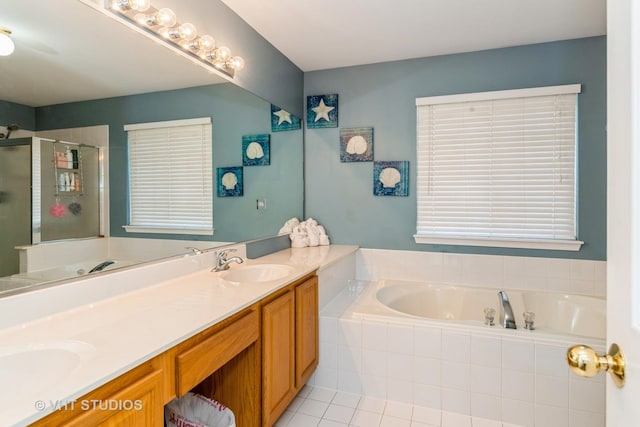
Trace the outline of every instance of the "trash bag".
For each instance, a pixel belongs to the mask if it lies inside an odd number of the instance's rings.
[[[167,427],[235,427],[235,418],[233,412],[228,408],[216,401],[201,395],[190,392],[180,398],[174,399],[165,406],[165,422]]]

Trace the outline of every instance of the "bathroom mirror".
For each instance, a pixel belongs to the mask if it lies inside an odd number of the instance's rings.
[[[13,131],[13,136],[37,136],[71,139],[83,138],[83,130],[108,131],[108,168],[105,174],[108,200],[109,234],[132,251],[149,252],[136,261],[151,261],[150,257],[164,257],[188,252],[183,240],[198,241],[193,245],[202,248],[275,235],[288,218],[303,216],[303,130],[271,132],[271,103],[196,65],[76,0],[57,0],[53,2],[0,0],[6,11],[0,19],[0,26],[12,27],[16,49],[13,55],[0,58],[0,133],[5,133],[6,125],[17,124],[23,129]],[[213,199],[214,236],[203,236],[127,233],[122,227],[127,224],[127,136],[123,128],[125,124],[184,119],[211,116],[213,132]],[[242,136],[270,133],[270,165],[244,166],[244,193],[242,197],[217,197],[216,167],[243,166]],[[86,51],[68,52],[70,45],[64,43],[64,36],[85,40]],[[163,239],[152,250],[146,251],[141,242],[148,238]],[[61,263],[60,268],[68,270],[68,277],[74,277],[79,269]],[[41,243],[41,245],[63,245],[67,242]],[[82,242],[77,249],[68,251],[69,257],[77,250],[82,251]],[[13,227],[5,221],[0,227]]]

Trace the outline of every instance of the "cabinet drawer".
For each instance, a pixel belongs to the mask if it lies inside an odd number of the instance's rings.
[[[209,376],[257,340],[259,335],[259,320],[257,311],[252,311],[246,315],[208,338],[176,356],[176,391],[178,397],[182,396]]]

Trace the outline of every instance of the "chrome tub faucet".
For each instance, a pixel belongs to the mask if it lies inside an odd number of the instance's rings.
[[[244,261],[240,256],[234,256],[230,258],[226,258],[228,253],[237,252],[237,249],[225,249],[227,250],[222,250],[216,253],[216,264],[211,271],[216,272],[228,270],[231,262],[235,262],[241,265]]]
[[[500,302],[500,321],[504,328],[509,329],[517,329],[517,328],[511,305],[508,297],[505,291],[499,291],[498,294]]]

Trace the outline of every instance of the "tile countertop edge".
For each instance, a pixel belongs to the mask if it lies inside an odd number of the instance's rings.
[[[41,342],[64,341],[72,340],[86,342],[92,345],[97,356],[83,362],[79,379],[66,381],[67,385],[48,394],[56,401],[71,401],[104,384],[187,339],[248,307],[266,296],[314,271],[319,270],[357,251],[357,246],[334,245],[322,247],[285,249],[253,260],[247,260],[248,265],[272,263],[288,264],[296,268],[295,274],[282,280],[236,287],[223,286],[218,276],[212,276],[208,269],[165,281],[140,289],[118,295],[90,304],[34,321],[17,328],[0,329],[0,342],[12,343],[9,347],[35,345]],[[35,394],[24,397],[10,406],[15,409],[2,417],[12,425],[24,425],[35,421],[53,412],[52,407],[40,412],[34,409],[34,402],[42,397]],[[167,315],[167,308],[184,324],[174,323],[171,315]],[[146,330],[145,340],[140,339],[139,330]],[[0,395],[5,393],[0,387]],[[30,383],[26,377],[24,383]]]

